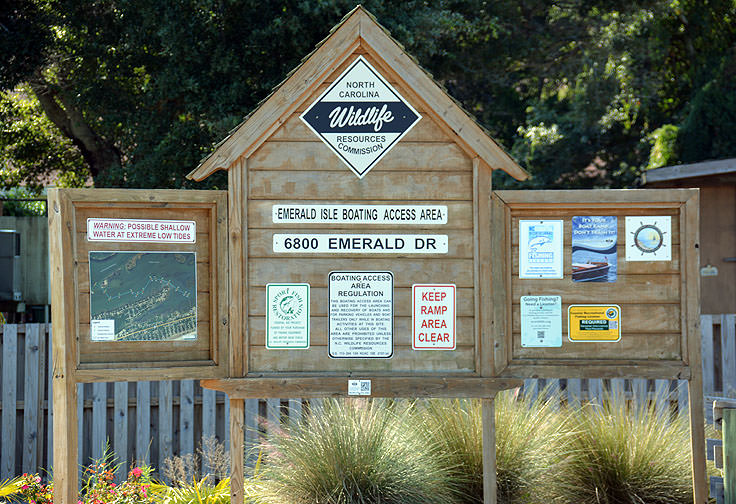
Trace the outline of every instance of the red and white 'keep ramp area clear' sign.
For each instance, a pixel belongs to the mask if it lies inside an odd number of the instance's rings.
[[[413,350],[454,350],[456,346],[456,286],[452,284],[413,284],[412,289],[412,329],[413,335],[412,346]]]
[[[124,219],[91,218],[87,220],[87,241],[114,242],[150,242],[173,243],[196,243],[196,223],[192,221],[166,220]]]

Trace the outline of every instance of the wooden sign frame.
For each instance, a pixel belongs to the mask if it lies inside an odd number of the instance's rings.
[[[688,380],[694,498],[697,504],[707,503],[705,459],[703,380],[701,362],[699,246],[699,189],[493,191],[492,233],[495,366],[499,376],[530,378],[651,378]],[[618,277],[615,283],[601,282],[573,282],[571,276],[571,222],[573,216],[617,216]],[[521,279],[519,273],[519,220],[563,220],[563,279]],[[520,333],[520,296],[537,296],[550,295],[562,297],[562,346],[553,348],[522,348]],[[620,305],[621,339],[616,342],[572,342],[567,339],[567,306],[578,303],[591,304]],[[669,216],[671,221],[671,261],[626,261],[627,231],[625,217],[642,217]]]

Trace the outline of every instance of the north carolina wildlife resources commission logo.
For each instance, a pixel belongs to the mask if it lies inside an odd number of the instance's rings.
[[[309,128],[361,179],[421,118],[417,111],[399,95],[397,91],[360,55],[335,81],[300,117]]]
[[[304,300],[300,294],[288,288],[287,288],[273,296],[272,311],[279,320],[288,321],[294,320],[301,316],[304,308]]]

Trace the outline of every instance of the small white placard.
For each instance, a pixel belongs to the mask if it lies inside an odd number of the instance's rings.
[[[341,271],[329,273],[329,286],[328,353],[331,358],[390,358],[393,354],[393,273],[385,271]]]
[[[343,254],[349,253],[370,254],[446,254],[448,250],[448,235],[439,235],[367,234],[273,234],[273,253],[298,253]]]
[[[452,284],[413,284],[412,289],[412,331],[413,335],[412,346],[413,350],[456,350],[456,309],[456,286]]]
[[[348,380],[348,395],[353,396],[371,396],[371,380]]]
[[[266,326],[266,348],[271,349],[308,349],[310,344],[309,334],[310,324],[310,284],[284,284],[270,283],[265,286],[267,291]]]
[[[626,247],[626,261],[671,261],[672,255],[671,216],[643,216],[631,217],[627,216],[625,221]]]
[[[98,319],[90,321],[90,337],[91,341],[115,341],[115,319]]]
[[[330,223],[339,224],[384,224],[417,225],[438,225],[447,224],[448,216],[448,210],[446,205],[318,205],[304,204],[282,205],[274,204],[272,208],[272,223],[287,224]]]
[[[521,335],[521,347],[562,347],[562,319],[561,296],[521,296],[520,301]]]
[[[164,220],[126,219],[97,218],[87,218],[87,241],[114,242],[151,242],[174,243],[196,243],[196,221]]]
[[[528,279],[563,279],[563,220],[519,220],[519,278]]]

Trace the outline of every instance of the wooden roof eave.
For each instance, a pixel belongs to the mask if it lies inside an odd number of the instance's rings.
[[[249,157],[314,91],[319,85],[361,45],[384,61],[399,78],[422,99],[437,118],[446,123],[454,138],[465,150],[475,154],[491,168],[505,171],[518,180],[525,180],[530,176],[499,146],[486,133],[419,65],[406,54],[399,44],[390,37],[366,10],[359,6],[346,16],[302,63],[274,91],[247,119],[231,132],[197,168],[188,174],[187,178],[200,181],[219,170],[227,170],[241,157]]]

